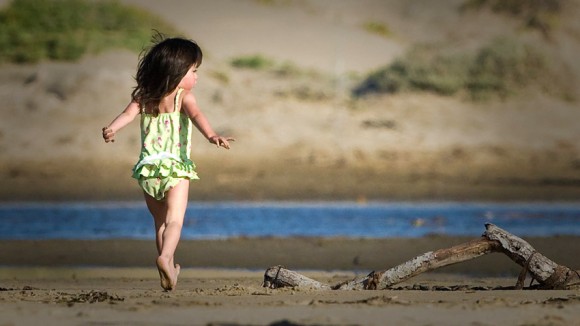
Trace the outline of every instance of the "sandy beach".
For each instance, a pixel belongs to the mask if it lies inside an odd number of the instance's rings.
[[[28,325],[40,322],[49,325],[275,325],[580,325],[580,292],[576,290],[513,290],[520,268],[503,254],[493,254],[417,276],[386,290],[352,291],[317,291],[301,288],[268,289],[261,287],[265,268],[281,264],[322,282],[334,284],[377,270],[388,269],[425,252],[449,247],[472,239],[468,238],[442,237],[426,237],[418,239],[328,239],[300,238],[232,239],[217,241],[184,241],[178,249],[177,258],[183,267],[177,289],[172,292],[162,292],[153,262],[156,253],[152,242],[122,240],[100,241],[0,241],[3,266],[0,270],[0,325]],[[535,248],[559,264],[578,269],[579,237],[526,238]]]
[[[446,290],[395,290],[340,292],[333,291],[315,292],[297,289],[266,289],[261,287],[261,273],[249,271],[197,270],[184,270],[179,290],[169,293],[156,290],[157,280],[149,276],[151,271],[140,269],[106,269],[94,269],[37,270],[38,274],[28,279],[23,277],[10,281],[10,288],[1,292],[0,321],[5,325],[31,325],[40,322],[46,325],[292,325],[512,325],[579,325],[580,298],[577,291],[540,291],[528,290],[518,291],[498,289],[485,290],[481,288],[512,285],[510,281],[500,278],[475,278],[453,275],[434,275],[418,278],[408,285],[439,285]],[[354,276],[347,272],[306,272],[308,276],[331,281],[337,281]],[[461,285],[458,290],[447,290],[456,285]]]

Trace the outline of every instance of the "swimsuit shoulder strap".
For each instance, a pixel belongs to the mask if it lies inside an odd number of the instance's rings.
[[[178,88],[174,101],[174,111],[180,111],[181,107],[181,103],[180,96],[183,90],[183,88]]]

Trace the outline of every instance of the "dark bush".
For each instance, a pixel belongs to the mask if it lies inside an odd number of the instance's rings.
[[[404,91],[428,91],[443,95],[453,95],[461,91],[467,92],[472,99],[480,99],[495,95],[503,97],[533,82],[541,72],[547,69],[543,56],[532,48],[528,46],[511,39],[500,38],[481,48],[473,54],[445,53],[441,50],[431,47],[422,47],[413,49],[406,55],[387,66],[370,73],[362,82],[353,89],[353,95],[357,97],[372,93],[394,93]]]

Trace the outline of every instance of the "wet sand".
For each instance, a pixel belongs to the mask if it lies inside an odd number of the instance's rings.
[[[162,292],[154,264],[155,254],[153,241],[114,240],[110,241],[0,241],[3,266],[0,271],[0,325],[23,325],[43,323],[49,325],[134,325],[152,324],[193,325],[505,325],[580,325],[580,292],[576,290],[513,290],[520,267],[501,254],[493,254],[417,276],[386,290],[362,291],[318,291],[296,288],[267,289],[261,286],[263,274],[267,267],[281,264],[322,282],[333,284],[366,274],[372,270],[387,269],[425,252],[465,242],[471,238],[426,237],[418,239],[331,239],[297,238],[234,239],[217,241],[183,241],[178,249],[177,260],[183,267],[177,289],[172,292]],[[579,237],[526,238],[538,250],[559,264],[578,269]]]

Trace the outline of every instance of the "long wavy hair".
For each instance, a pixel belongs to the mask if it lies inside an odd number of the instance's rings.
[[[165,38],[162,34],[158,34],[153,37],[153,45],[141,53],[137,71],[135,78],[137,85],[134,89],[131,95],[133,100],[139,103],[142,113],[146,113],[155,115],[159,115],[159,103],[163,98],[176,89],[181,80],[193,65],[197,67],[201,65],[203,55],[200,47],[192,40],[177,37],[173,38]]]

